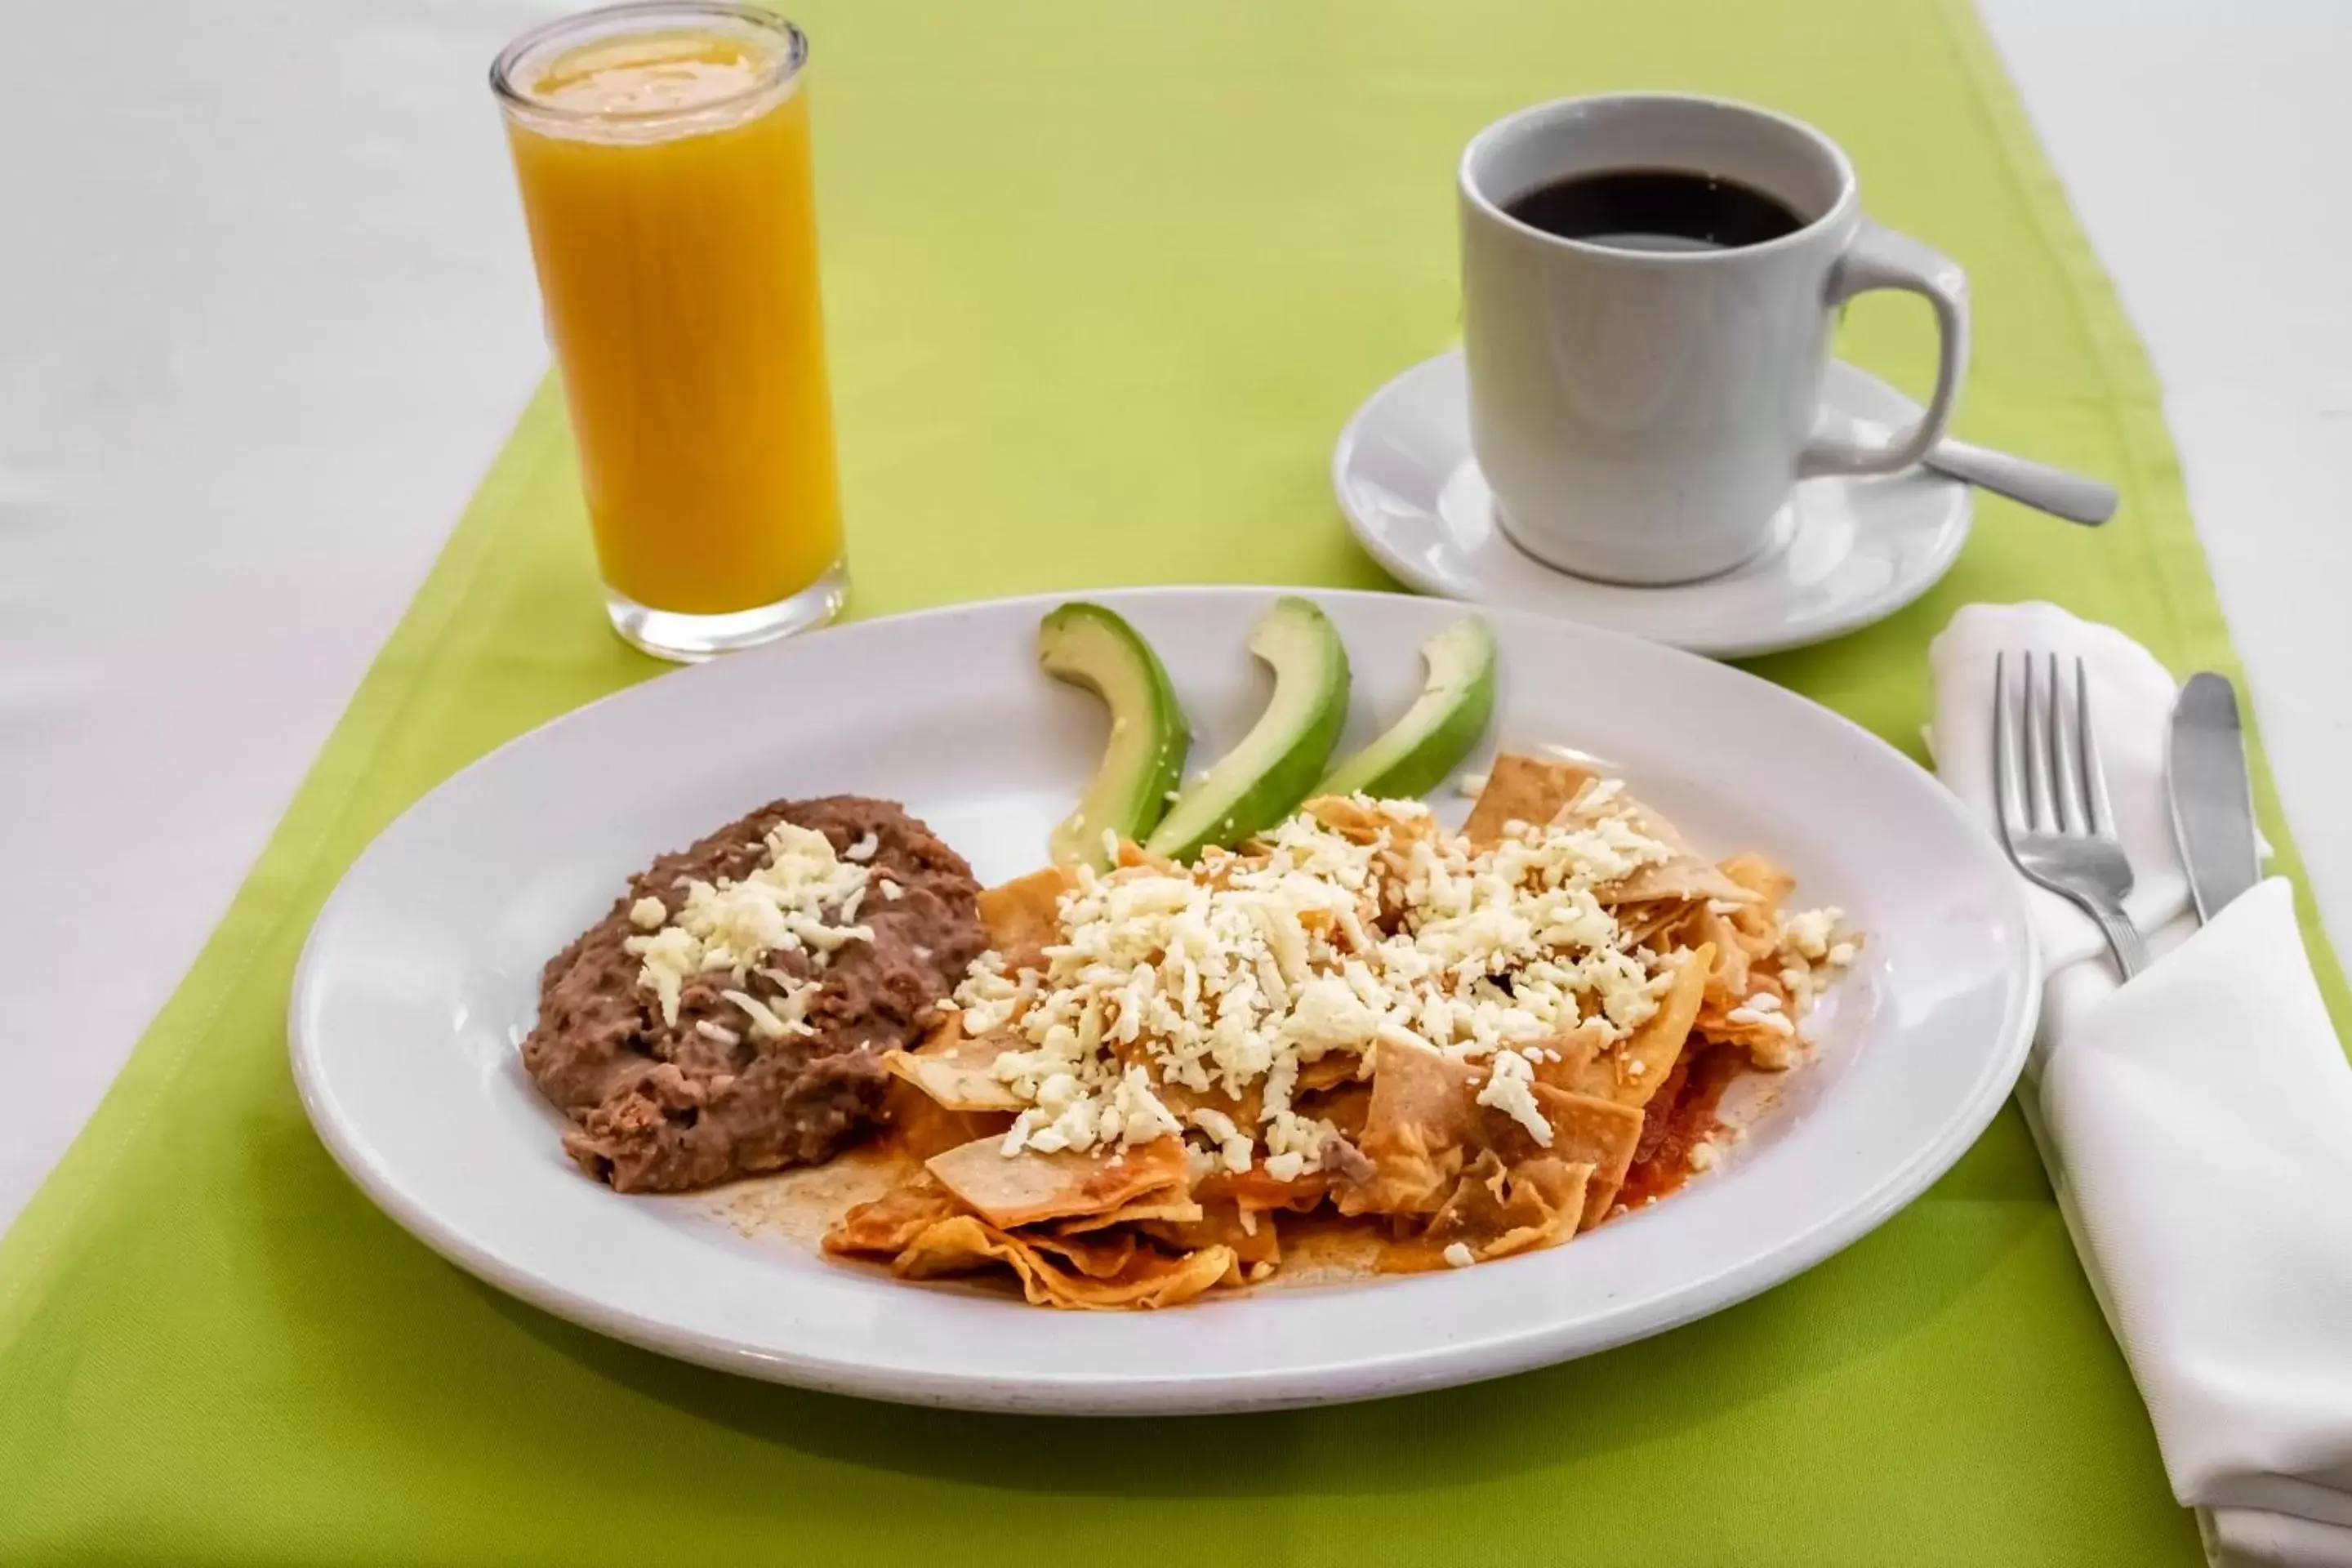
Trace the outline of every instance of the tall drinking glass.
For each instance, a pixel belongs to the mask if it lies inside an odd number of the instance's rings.
[[[611,623],[624,638],[656,656],[691,662],[824,623],[838,611],[846,584],[820,304],[803,35],[757,6],[712,0],[654,0],[589,12],[534,29],[503,50],[491,70],[520,186],[547,322],[570,415]]]

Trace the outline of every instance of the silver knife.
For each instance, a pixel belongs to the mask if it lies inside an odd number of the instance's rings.
[[[2262,879],[2244,737],[2236,694],[2226,677],[2206,671],[2190,677],[2178,699],[2171,721],[2168,769],[2172,821],[2200,920],[2205,922]]]

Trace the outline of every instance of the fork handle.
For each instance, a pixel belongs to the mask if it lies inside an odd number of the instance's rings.
[[[2116,960],[2124,980],[2128,981],[2147,966],[2148,959],[2144,939],[2127,916],[2120,910],[2103,907],[2085,900],[2077,901],[2100,928]]]

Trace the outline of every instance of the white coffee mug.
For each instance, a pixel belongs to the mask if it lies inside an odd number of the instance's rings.
[[[1459,167],[1465,327],[1473,447],[1507,534],[1536,558],[1580,574],[1630,584],[1673,584],[1735,568],[1772,542],[1774,518],[1803,477],[1890,472],[1916,464],[1946,432],[1969,351],[1966,283],[1958,267],[1921,243],[1877,226],[1861,213],[1853,165],[1834,142],[1796,120],[1736,102],[1680,95],[1627,94],[1563,100],[1530,108],[1490,125],[1470,142]],[[1507,206],[1561,178],[1615,171],[1683,171],[1736,182],[1783,204],[1801,226],[1779,237],[1736,248],[1634,249],[1639,241],[1564,238],[1517,220]],[[1858,293],[1883,288],[1920,293],[1935,309],[1941,349],[1933,400],[1917,424],[1880,446],[1822,428],[1821,396],[1838,305]]]

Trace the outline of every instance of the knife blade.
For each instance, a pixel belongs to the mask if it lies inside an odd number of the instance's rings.
[[[2226,677],[2205,671],[2190,677],[2178,699],[2171,721],[2168,763],[2168,780],[2173,825],[2200,922],[2210,921],[2232,900],[2252,888],[2262,878],[2243,731],[2236,693]]]

